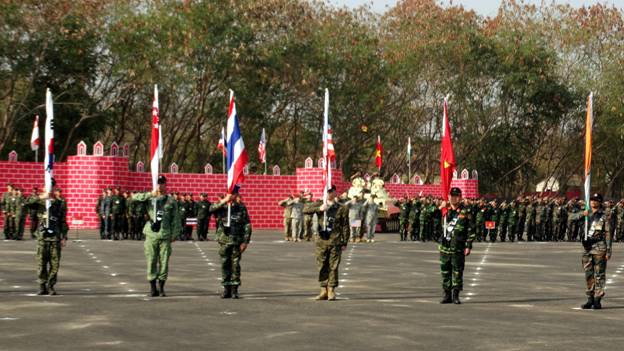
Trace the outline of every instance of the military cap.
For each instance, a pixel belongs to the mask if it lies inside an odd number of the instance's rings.
[[[453,196],[461,196],[462,194],[462,193],[461,189],[457,187],[454,187],[450,189],[450,195]]]
[[[602,195],[598,193],[594,193],[590,198],[591,201],[594,201],[603,202],[603,197]]]

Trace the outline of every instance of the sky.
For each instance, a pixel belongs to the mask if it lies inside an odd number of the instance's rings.
[[[465,7],[463,8],[472,9],[479,14],[485,16],[495,16],[501,0],[453,0],[452,4],[460,4]],[[386,8],[394,6],[399,0],[325,0],[335,5],[341,6],[356,7],[366,4],[371,4],[374,11],[382,13],[385,12]],[[617,4],[624,9],[624,0],[554,0],[556,3],[569,4],[576,7],[580,7],[584,5],[591,5],[596,3]],[[524,0],[525,3],[540,4],[542,0]],[[449,0],[439,0],[440,3],[447,4],[451,1]]]

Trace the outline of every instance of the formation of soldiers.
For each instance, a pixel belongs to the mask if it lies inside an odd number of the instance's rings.
[[[318,208],[323,202],[321,199],[313,200],[312,193],[305,191],[291,195],[287,198],[277,203],[284,208],[284,240],[297,242],[300,241],[310,241],[314,238],[318,238],[319,228],[318,222],[319,216]],[[345,193],[338,197],[339,201],[348,207],[349,232],[349,240],[352,242],[374,242],[374,235],[378,219],[378,210],[379,206],[375,203],[375,194],[371,195],[369,190],[365,190],[362,194],[354,197],[349,200]],[[365,194],[369,194],[370,196],[364,197]]]
[[[28,217],[30,224],[30,235],[32,239],[36,239],[36,234],[39,227],[39,214],[41,209],[41,205],[39,199],[41,192],[36,186],[32,189],[30,194],[26,195],[23,189],[12,184],[7,184],[7,191],[3,194],[0,202],[0,206],[4,219],[4,236],[5,240],[23,240],[26,226],[26,220]],[[62,195],[62,190],[56,187],[55,192],[63,207],[67,209],[67,204]]]
[[[502,242],[509,241],[566,241],[575,242],[581,240],[584,226],[584,218],[578,216],[585,208],[584,200],[574,199],[568,200],[562,197],[548,197],[526,196],[509,201],[505,200],[463,199],[463,205],[470,213],[476,233],[476,241]],[[442,200],[428,196],[420,196],[411,198],[405,197],[395,202],[395,206],[399,208],[399,228],[400,240],[414,240],[429,241],[433,240],[434,228],[440,225],[441,215],[439,208]],[[618,202],[610,201],[604,201],[604,209],[614,241],[624,241],[624,199]]]
[[[147,202],[134,200],[134,195],[140,193],[133,191],[123,191],[118,187],[104,189],[97,202],[95,211],[100,219],[100,239],[105,240],[145,240],[143,229],[149,218],[148,214],[149,210]],[[180,230],[174,234],[174,239],[182,241],[193,239],[193,226],[196,226],[196,238],[200,241],[208,241],[208,230],[211,216],[215,216],[210,210],[211,203],[208,199],[207,194],[203,193],[196,199],[192,193],[181,193],[176,192],[169,195],[176,202],[180,220]],[[223,198],[222,194],[219,199]]]

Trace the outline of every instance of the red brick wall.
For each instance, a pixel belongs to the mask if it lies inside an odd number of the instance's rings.
[[[128,190],[146,190],[151,188],[150,172],[138,173],[130,170],[127,157],[86,155],[88,156],[70,156],[66,163],[55,163],[55,178],[62,189],[68,202],[68,219],[71,229],[96,229],[99,223],[95,210],[96,201],[102,189],[108,186],[118,186]],[[322,197],[323,179],[322,170],[317,168],[297,169],[295,175],[274,176],[270,175],[248,175],[241,189],[241,194],[248,208],[254,228],[261,229],[274,229],[282,227],[283,209],[276,204],[293,192],[307,189],[313,192],[315,198]],[[202,192],[208,193],[211,201],[215,201],[217,194],[225,192],[226,177],[222,174],[195,174],[180,173],[167,175],[169,191],[176,191],[186,193],[192,192],[196,196]],[[33,186],[43,187],[43,163],[0,161],[0,186],[10,182],[25,189],[25,193],[29,194]],[[426,195],[439,195],[439,185],[414,185],[385,183],[391,197],[402,197],[406,192],[411,196],[416,195],[421,191]],[[462,188],[466,197],[478,197],[478,180],[454,180],[452,185]],[[333,182],[340,193],[346,191],[351,184],[342,179],[342,171],[333,170]],[[74,220],[82,220],[83,224],[76,224]]]

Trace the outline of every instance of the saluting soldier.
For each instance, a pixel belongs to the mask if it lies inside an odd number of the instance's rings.
[[[145,236],[144,251],[147,263],[147,279],[150,284],[150,293],[152,297],[159,296],[166,296],[164,288],[168,276],[169,260],[172,250],[171,242],[175,239],[176,234],[180,232],[181,228],[181,222],[178,210],[178,204],[172,195],[167,194],[166,177],[162,175],[158,177],[156,189],[151,192],[134,194],[133,200],[140,202],[145,202],[148,215],[148,221],[143,228],[143,232]]]

